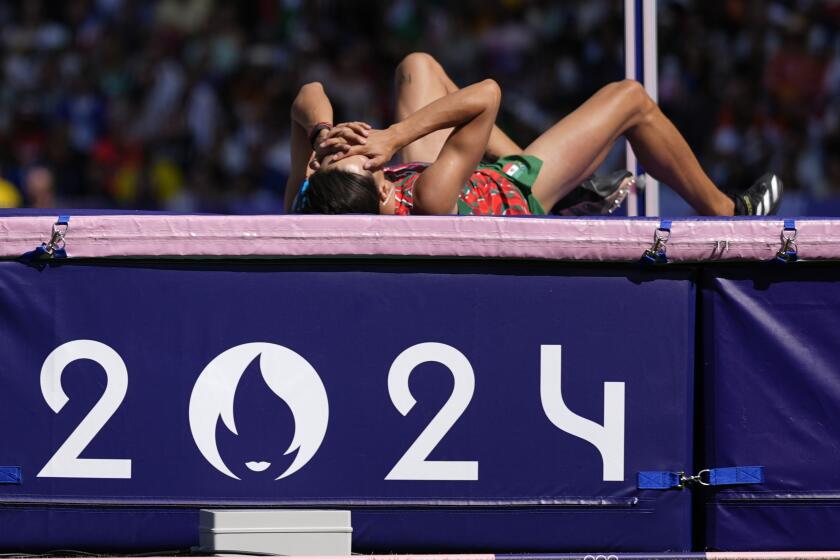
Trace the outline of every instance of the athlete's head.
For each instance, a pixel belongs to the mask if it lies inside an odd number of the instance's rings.
[[[335,162],[329,154],[321,162],[320,168],[309,177],[306,189],[300,196],[294,212],[310,214],[344,214],[348,213],[369,214],[394,214],[394,186],[386,180],[382,171],[372,172],[364,169],[365,156],[351,156]]]

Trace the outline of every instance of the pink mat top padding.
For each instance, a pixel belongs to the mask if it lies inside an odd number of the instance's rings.
[[[650,246],[660,219],[575,218],[569,219],[436,216],[422,217],[360,216],[217,216],[151,215],[72,216],[66,238],[67,257],[210,257],[401,256],[523,258],[587,261],[637,261]],[[748,260],[769,260],[781,247],[782,218],[758,219],[674,219],[666,251],[669,261]],[[48,240],[55,216],[0,218],[0,257],[15,258]],[[803,259],[840,259],[840,219],[797,219],[799,257]]]

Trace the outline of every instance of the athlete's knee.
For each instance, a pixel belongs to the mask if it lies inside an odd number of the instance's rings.
[[[427,53],[423,52],[412,52],[404,57],[397,67],[396,72],[397,77],[409,73],[431,72],[435,71],[439,68],[439,64],[434,57]]]
[[[641,83],[635,80],[626,79],[621,81],[611,83],[605,88],[610,88],[612,95],[619,99],[629,112],[642,117],[646,117],[656,110],[656,105]]]

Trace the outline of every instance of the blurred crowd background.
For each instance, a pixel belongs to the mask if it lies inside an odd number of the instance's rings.
[[[289,106],[301,83],[321,80],[334,104],[337,120],[366,120],[375,126],[389,125],[393,114],[392,73],[400,58],[417,49],[436,55],[457,83],[464,84],[489,76],[499,81],[504,93],[499,124],[523,146],[607,82],[623,78],[623,3],[619,0],[273,0],[64,0],[60,2],[0,1],[0,177],[0,206],[119,208],[199,212],[246,213],[279,212],[289,164]],[[659,0],[660,104],[684,134],[715,182],[723,188],[743,187],[766,170],[777,171],[802,205],[797,211],[829,214],[840,195],[840,0]],[[606,165],[621,168],[624,158],[617,150]]]

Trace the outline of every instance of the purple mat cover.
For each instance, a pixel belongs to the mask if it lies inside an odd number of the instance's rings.
[[[658,551],[691,550],[691,494],[681,490],[637,490],[638,471],[691,469],[692,439],[695,292],[692,270],[601,267],[530,261],[458,259],[145,259],[137,260],[56,259],[47,264],[0,260],[0,423],[3,427],[0,466],[18,467],[17,483],[0,484],[0,550],[46,550],[60,548],[107,551],[183,549],[198,544],[197,510],[202,507],[265,507],[350,509],[355,551],[456,552]],[[669,333],[668,347],[639,354],[660,331]]]
[[[722,488],[703,493],[706,503],[707,547],[717,550],[840,550],[840,394],[840,343],[840,270],[834,265],[805,267],[766,267],[758,272],[747,267],[709,267],[703,272],[701,296],[704,401],[702,422],[703,466],[764,465],[766,482],[758,486]]]

